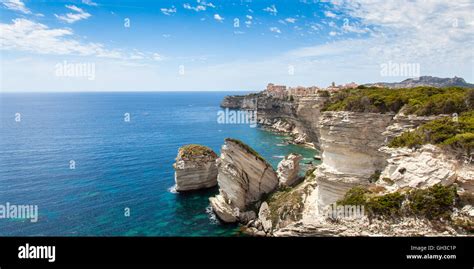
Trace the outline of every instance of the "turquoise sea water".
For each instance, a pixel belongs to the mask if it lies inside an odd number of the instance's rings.
[[[172,167],[178,148],[184,144],[195,143],[207,145],[219,153],[225,137],[241,139],[256,150],[276,167],[281,158],[291,152],[303,154],[308,162],[316,151],[293,145],[284,145],[285,137],[243,124],[217,124],[217,116],[220,102],[225,95],[236,94],[229,92],[186,93],[34,93],[0,94],[0,204],[38,205],[39,219],[35,224],[28,220],[0,219],[0,236],[22,235],[71,236],[226,236],[238,234],[238,226],[220,224],[209,209],[208,197],[216,193],[218,188],[183,194],[177,194],[169,191],[174,184],[174,171]],[[75,169],[70,169],[71,160],[75,162]],[[130,216],[125,216],[126,207],[130,210]],[[131,121],[124,121],[127,112]]]

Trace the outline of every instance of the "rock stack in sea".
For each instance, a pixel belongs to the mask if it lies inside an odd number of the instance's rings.
[[[195,190],[212,187],[217,185],[217,171],[216,160],[218,156],[214,151],[207,147],[201,145],[192,144],[183,146],[179,149],[176,161],[173,165],[175,172],[176,192]]]
[[[303,157],[299,154],[297,154],[291,153],[282,160],[278,165],[277,171],[277,175],[279,179],[279,186],[282,187],[287,187],[291,186],[297,181],[298,177],[299,170],[300,168],[299,163]]]
[[[224,145],[222,146],[221,155],[217,160],[218,174],[217,180],[219,185],[219,194],[210,198],[210,202],[213,209],[219,218],[225,222],[234,222],[238,221],[245,222],[255,218],[255,211],[249,210],[249,206],[260,201],[263,195],[274,191],[278,186],[279,181],[276,173],[268,162],[263,159],[260,155],[247,145],[240,141],[235,139],[227,138]]]

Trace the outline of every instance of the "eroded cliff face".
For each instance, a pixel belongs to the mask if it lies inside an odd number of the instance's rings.
[[[302,157],[301,155],[291,153],[282,160],[278,165],[277,172],[276,170],[279,180],[279,186],[282,187],[288,187],[293,185],[298,179],[298,174],[300,169],[299,162],[301,161]]]
[[[472,197],[474,182],[474,165],[457,159],[446,150],[434,145],[425,145],[419,149],[389,148],[385,145],[395,136],[412,129],[439,116],[431,117],[419,117],[400,113],[396,115],[371,113],[335,112],[324,112],[321,116],[319,125],[322,156],[322,163],[302,185],[310,185],[313,177],[317,183],[293,199],[303,204],[303,208],[299,207],[286,214],[298,213],[299,217],[290,220],[282,218],[272,232],[273,236],[378,236],[382,235],[403,236],[452,235],[462,234],[466,232],[453,227],[448,223],[438,226],[424,218],[404,217],[394,221],[375,219],[369,220],[367,216],[354,220],[340,220],[336,222],[323,214],[325,208],[343,198],[347,191],[356,186],[365,186],[371,189],[377,189],[380,195],[410,188],[423,189],[438,184],[449,186],[456,183],[460,198],[468,201]],[[452,215],[453,220],[472,221],[474,217],[473,205],[467,205],[460,209],[455,209]],[[291,191],[291,195],[298,195],[298,187]]]
[[[320,112],[325,102],[329,99],[326,97],[320,97],[315,95],[298,98],[298,97],[291,101],[274,98],[261,93],[257,94],[252,94],[244,96],[229,96],[225,97],[221,104],[222,107],[227,108],[249,110],[257,110],[257,117],[258,123],[274,131],[287,133],[293,135],[295,144],[303,144],[312,147],[319,148],[319,133],[318,131]]]
[[[388,154],[387,165],[381,173],[380,178],[376,183],[376,185],[384,187],[388,193],[404,188],[419,188],[423,189],[438,184],[447,186],[456,183],[460,192],[461,197],[465,193],[474,193],[474,167],[471,163],[461,161],[448,151],[444,150],[437,146],[431,145],[423,145],[420,149],[394,148],[383,147],[379,150]]]
[[[264,194],[274,191],[278,185],[278,177],[271,165],[260,157],[247,146],[235,140],[227,139],[222,147],[220,158],[217,161],[218,171],[218,175],[217,179],[220,193],[216,197],[210,198],[211,205],[218,216],[224,221],[229,222],[251,218],[250,213],[246,213],[248,206],[259,201]]]
[[[382,134],[390,124],[393,115],[389,114],[367,113],[359,113],[342,111],[340,112],[324,112],[321,117],[320,122],[320,144],[322,152],[322,163],[315,172],[318,185],[318,206],[321,208],[333,203],[342,198],[349,189],[355,186],[369,184],[369,178],[377,171],[382,170],[385,165],[385,154],[377,150],[385,144],[385,139]]]
[[[213,187],[217,185],[217,168],[216,163],[217,155],[210,149],[206,147],[198,145],[187,145],[179,149],[176,161],[173,165],[175,172],[175,190],[179,192],[184,191],[189,191]]]
[[[275,131],[291,133],[296,137],[304,135],[304,143],[314,143],[322,151],[322,164],[305,181],[288,191],[276,193],[259,212],[257,219],[247,225],[251,233],[259,235],[294,236],[343,235],[393,235],[397,236],[418,235],[454,235],[458,233],[448,225],[440,230],[427,220],[419,220],[415,218],[403,218],[393,223],[381,220],[369,221],[366,217],[356,221],[344,221],[336,223],[327,219],[322,213],[322,209],[344,197],[347,191],[356,186],[376,187],[387,193],[410,187],[417,188],[426,188],[438,183],[449,185],[455,183],[458,187],[458,194],[470,197],[474,191],[474,170],[472,164],[462,163],[439,147],[428,145],[416,150],[386,148],[387,143],[400,134],[443,115],[424,117],[404,114],[404,108],[397,114],[364,113],[341,111],[320,112],[326,101],[324,97],[312,96],[296,99],[292,102],[263,96],[257,94],[240,102],[240,109],[258,109],[259,124],[271,127]],[[472,208],[464,210],[464,217],[474,217]]]
[[[268,193],[274,190],[278,185],[278,179],[276,174],[271,165],[251,152],[243,146],[231,140],[227,140],[221,150],[221,155],[217,162],[218,168],[218,183],[221,191],[225,193],[231,205],[243,210],[250,204],[259,200],[264,193]]]

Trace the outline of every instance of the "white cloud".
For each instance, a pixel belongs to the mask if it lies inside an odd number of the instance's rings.
[[[315,31],[318,31],[322,29],[322,26],[321,25],[317,23],[312,23],[314,24],[311,24],[310,28]]]
[[[194,7],[187,3],[183,4],[183,6],[184,8],[189,10],[193,10],[197,12],[201,11],[205,11],[206,10],[206,6],[202,5],[198,5]]]
[[[208,7],[215,8],[216,6],[211,2],[208,3],[208,2],[200,0],[197,0],[197,3]]]
[[[89,6],[97,6],[99,5],[91,0],[82,0],[82,3]]]
[[[222,17],[218,14],[214,14],[214,19],[220,22],[221,22],[225,19]]]
[[[296,19],[294,18],[288,17],[290,18],[286,18],[285,21],[289,23],[295,23],[296,21]]]
[[[460,76],[471,82],[474,80],[472,46],[474,33],[472,15],[473,5],[472,0],[460,0],[455,3],[445,1],[401,0],[397,3],[368,0],[355,0],[347,1],[339,0],[335,12],[338,18],[351,18],[350,23],[345,25],[340,24],[330,29],[340,34],[337,41],[326,43],[316,43],[312,46],[297,48],[281,55],[273,55],[268,58],[262,57],[242,58],[236,61],[224,62],[214,64],[199,64],[194,67],[186,65],[186,76],[178,76],[174,64],[167,67],[168,60],[147,68],[123,68],[118,64],[112,64],[98,68],[97,83],[84,85],[63,82],[54,84],[54,80],[45,78],[44,71],[48,66],[37,67],[37,71],[33,71],[34,66],[23,63],[15,65],[8,63],[8,59],[2,62],[5,81],[2,87],[9,90],[26,89],[40,89],[75,90],[120,90],[127,91],[139,88],[145,90],[180,90],[245,89],[261,90],[269,81],[290,85],[328,85],[332,80],[339,84],[353,81],[360,83],[383,81],[401,81],[398,77],[392,78],[380,77],[380,64],[389,61],[403,63],[420,63],[422,74],[444,77]],[[112,55],[127,58],[122,51],[107,49],[102,44],[93,44],[77,41],[70,29],[61,29],[41,28],[33,34],[10,33],[4,29],[5,25],[0,23],[0,49],[14,48],[18,50],[39,51],[43,53],[58,54],[64,51],[68,54],[87,55],[98,55],[101,49]],[[344,33],[357,33],[368,28],[367,35],[356,38],[344,39]],[[320,31],[327,27],[316,23],[310,23],[306,25]],[[288,76],[288,64],[295,65],[297,72],[292,76]],[[37,60],[35,64],[42,65],[47,61]],[[139,58],[140,54],[134,52],[133,56]],[[74,42],[66,46],[63,42]],[[144,57],[151,57],[147,53]],[[107,58],[108,63],[113,61]],[[101,70],[107,73],[101,74]]]
[[[176,13],[176,9],[173,5],[171,8],[161,8],[160,10],[163,14],[168,15],[172,15],[170,14]]]
[[[155,61],[162,61],[163,59],[163,58],[160,54],[156,53],[152,53],[154,54],[152,56]]]
[[[271,27],[268,29],[272,32],[276,33],[281,34],[281,30],[277,27]]]
[[[341,29],[346,33],[353,33],[362,34],[370,32],[370,29],[367,27],[361,27],[357,24],[351,24],[348,22],[346,23],[344,23]]]
[[[30,20],[17,18],[13,20],[11,24],[6,24],[0,23],[0,29],[2,34],[0,37],[1,50],[11,50],[26,51],[40,54],[77,55],[93,55],[116,58],[120,58],[120,53],[116,51],[111,51],[104,48],[102,44],[94,43],[90,43],[84,44],[74,39],[72,30],[64,28],[59,28],[53,29],[43,24],[34,22]]]
[[[4,4],[2,5],[8,9],[21,12],[22,13],[27,14],[31,14],[31,12],[25,5],[21,0],[5,0],[1,2]]]
[[[324,13],[326,17],[333,18],[337,17],[335,16],[337,15],[330,11],[325,11]]]
[[[270,13],[271,14],[275,16],[276,16],[278,12],[275,5],[270,5],[272,6],[267,7],[264,9],[263,10]]]
[[[246,27],[250,27],[251,26],[253,22],[252,23],[253,17],[250,15],[246,15],[246,19],[247,19],[245,22]]]
[[[55,15],[58,19],[67,23],[73,23],[77,21],[89,18],[92,15],[86,12],[82,9],[74,5],[66,5],[65,7],[71,10],[77,12],[75,13],[68,13],[64,15],[59,15],[55,14]]]
[[[23,51],[37,54],[50,55],[94,56],[95,57],[127,60],[152,59],[156,59],[156,55],[144,53],[135,50],[128,54],[116,49],[109,49],[100,43],[85,43],[78,40],[71,29],[65,28],[50,28],[43,24],[34,22],[27,19],[18,18],[13,20],[11,24],[0,23],[0,49],[11,51]]]
[[[336,36],[337,34],[338,33],[334,31],[330,31],[329,34],[331,36]]]
[[[368,27],[376,27],[370,31],[372,36],[385,41],[382,47],[377,48],[380,52],[393,57],[404,58],[419,62],[439,62],[448,61],[473,62],[472,48],[474,44],[474,25],[470,24],[473,20],[472,13],[474,9],[474,3],[470,0],[449,1],[437,0],[402,0],[394,2],[390,1],[341,0],[337,8],[352,18],[360,22],[360,25],[346,24],[345,31],[362,32]]]

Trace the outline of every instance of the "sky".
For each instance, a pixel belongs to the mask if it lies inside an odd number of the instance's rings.
[[[269,82],[291,86],[313,86],[326,87],[333,81],[339,84],[354,82],[361,84],[381,81],[392,82],[422,75],[445,77],[462,77],[469,82],[474,82],[474,0],[399,0],[395,1],[375,0],[195,0],[174,1],[100,0],[49,1],[45,0],[0,0],[0,90],[5,92],[40,91],[191,91],[263,90]],[[396,72],[403,66],[418,67],[419,72]],[[389,65],[391,72],[381,71]]]

